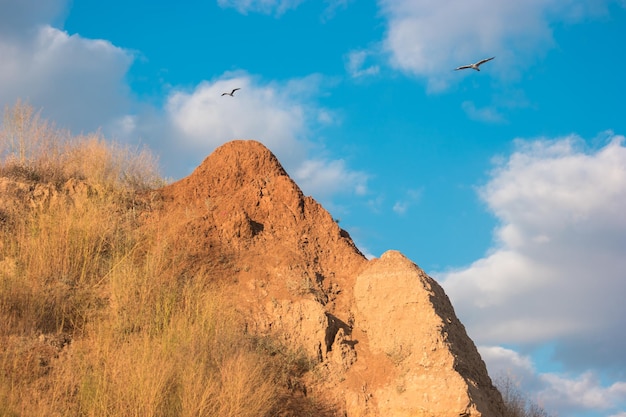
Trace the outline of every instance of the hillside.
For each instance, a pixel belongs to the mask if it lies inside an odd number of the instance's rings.
[[[499,415],[502,401],[492,385],[483,362],[441,287],[402,254],[391,250],[376,260],[367,261],[354,244],[350,237],[314,199],[305,196],[289,177],[273,154],[260,143],[253,141],[233,141],[218,148],[188,177],[159,190],[162,205],[149,222],[168,226],[186,248],[187,269],[204,268],[214,280],[227,283],[231,301],[245,320],[246,329],[253,334],[277,337],[292,349],[303,349],[316,363],[318,377],[306,379],[307,392],[332,400],[335,406],[351,415],[469,415]]]
[[[21,128],[3,132],[2,141],[18,148],[2,149],[4,160],[0,170],[0,342],[5,348],[0,355],[0,416],[60,415],[225,416],[503,416],[502,398],[492,384],[484,364],[440,285],[399,252],[391,251],[369,262],[325,209],[299,189],[269,150],[256,141],[233,141],[218,148],[188,177],[164,187],[144,154],[113,147],[97,135],[74,141],[36,132],[43,140],[27,148],[24,141],[8,141],[8,133],[25,132],[39,123],[28,114]]]

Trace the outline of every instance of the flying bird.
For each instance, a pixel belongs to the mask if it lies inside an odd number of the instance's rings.
[[[479,66],[485,63],[494,59],[496,57],[492,57],[490,58],[484,59],[475,63],[468,65],[461,66],[455,69],[455,70],[472,69],[477,70],[475,71],[480,71]]]
[[[230,93],[226,92],[222,93],[222,96],[227,95],[231,96],[232,98],[235,92],[236,91],[241,89],[239,88],[234,88]]]

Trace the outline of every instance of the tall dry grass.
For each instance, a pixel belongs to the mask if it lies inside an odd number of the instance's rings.
[[[15,106],[6,108],[0,132],[0,158],[2,162],[0,175],[59,185],[72,178],[87,181],[108,191],[114,192],[154,188],[165,184],[159,174],[157,160],[147,148],[139,148],[108,141],[99,133],[76,136],[72,136],[66,131],[56,128],[54,124],[42,119],[32,106],[18,101]]]
[[[147,151],[109,143],[100,134],[72,137],[46,122],[28,105],[18,102],[14,108],[7,109],[0,134],[0,345],[0,416],[241,416],[298,415],[298,406],[284,407],[286,375],[292,372],[275,352],[268,352],[242,331],[243,325],[225,296],[200,272],[194,276],[182,275],[174,254],[181,249],[172,247],[161,225],[141,226],[141,212],[151,204],[139,196],[162,184],[154,159]]]

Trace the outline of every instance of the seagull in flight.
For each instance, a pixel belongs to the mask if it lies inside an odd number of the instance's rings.
[[[222,96],[227,95],[233,97],[235,92],[236,91],[241,89],[239,88],[234,88],[230,93],[226,92],[222,93]]]
[[[455,69],[455,70],[472,69],[477,70],[475,71],[480,71],[479,66],[485,63],[494,59],[496,57],[492,57],[490,58],[484,59],[475,63],[468,65],[461,66]]]

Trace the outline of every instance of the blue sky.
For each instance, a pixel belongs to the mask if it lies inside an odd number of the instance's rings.
[[[442,283],[493,375],[510,372],[547,410],[563,416],[626,416],[626,220],[626,76],[626,3],[622,0],[540,0],[524,2],[489,0],[190,0],[179,2],[156,0],[0,0],[0,103],[3,107],[24,99],[59,126],[77,133],[99,130],[112,140],[149,146],[160,159],[164,175],[176,180],[189,174],[216,146],[233,139],[257,139],[270,148],[301,187],[325,206],[370,257],[391,249],[400,250]],[[479,72],[453,68],[495,55]],[[221,97],[221,93],[240,86],[234,97]]]

